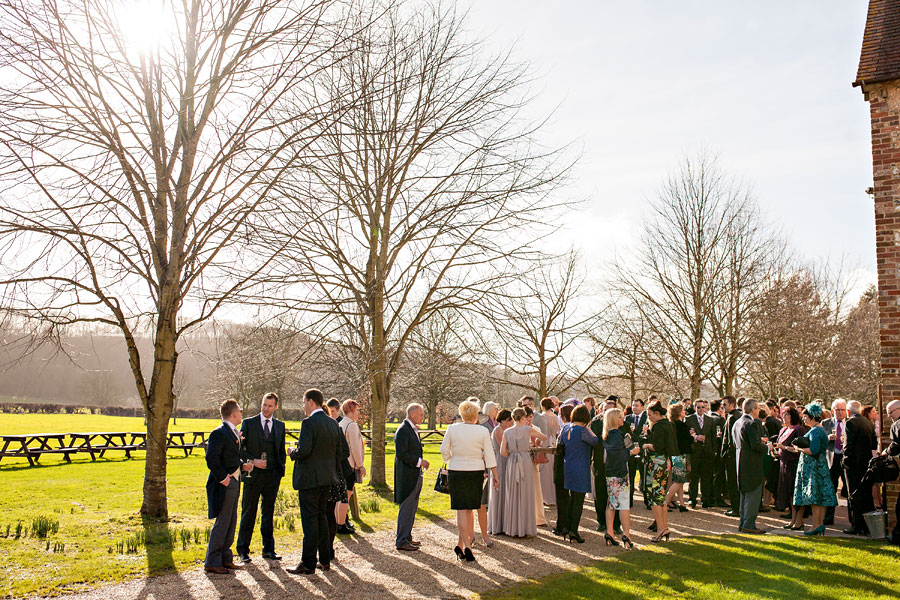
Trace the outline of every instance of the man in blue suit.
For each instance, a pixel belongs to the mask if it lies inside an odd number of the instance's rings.
[[[208,502],[208,518],[214,518],[215,522],[210,532],[208,549],[205,560],[205,572],[219,574],[230,574],[229,570],[242,568],[234,564],[234,556],[231,548],[235,535],[241,471],[252,471],[253,465],[242,458],[241,436],[237,429],[242,420],[242,411],[236,400],[228,399],[221,404],[220,411],[223,421],[222,425],[212,432],[207,441],[206,462],[210,471],[206,487]]]

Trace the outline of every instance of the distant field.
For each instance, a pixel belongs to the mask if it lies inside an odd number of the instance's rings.
[[[92,463],[87,455],[77,456],[67,465],[58,456],[43,457],[39,467],[28,467],[24,460],[4,458],[0,465],[0,573],[0,597],[58,593],[103,581],[115,581],[168,569],[188,569],[201,562],[205,551],[205,532],[212,522],[206,518],[205,484],[207,472],[202,450],[185,459],[181,451],[171,451],[168,472],[169,507],[175,544],[155,543],[138,545],[135,552],[128,553],[128,544],[144,533],[159,540],[167,533],[153,526],[146,530],[138,516],[144,464],[142,452],[129,461],[119,451]],[[32,415],[0,414],[0,434],[105,431],[143,431],[141,418],[82,415]],[[280,551],[296,550],[302,538],[296,496],[290,485],[293,463],[289,462],[277,510],[276,542]],[[357,525],[363,531],[394,526],[397,512],[390,490],[377,490],[365,485],[361,487],[362,522]],[[440,462],[437,443],[426,445],[426,456],[433,464],[423,489],[420,513],[436,519],[450,518],[449,497],[433,492],[434,477]],[[29,533],[40,516],[59,521],[58,530],[43,540]],[[220,421],[179,419],[173,431],[212,430]],[[393,482],[393,443],[387,447],[387,481]],[[250,551],[261,552],[258,528]],[[30,535],[14,539],[18,524]],[[190,537],[183,549],[182,535]],[[297,421],[287,427],[300,428]],[[194,541],[195,528],[200,542]]]

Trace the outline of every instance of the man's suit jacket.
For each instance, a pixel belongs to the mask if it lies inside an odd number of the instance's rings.
[[[341,441],[342,435],[337,422],[321,410],[303,420],[296,451],[290,456],[296,463],[293,472],[293,487],[297,490],[305,490],[338,484],[340,469],[340,465],[343,455]]]
[[[707,412],[706,416],[713,419],[714,426],[713,437],[714,435],[713,446],[713,451],[715,456],[719,456],[721,453],[722,443],[723,445],[724,430],[725,419],[719,414],[712,412]],[[721,431],[723,435],[722,438],[718,435]]]
[[[764,472],[763,464],[767,448],[762,441],[764,430],[761,422],[748,414],[744,414],[733,426],[732,436],[736,447],[737,461],[737,471],[739,487],[741,492],[751,492],[762,484]]]
[[[223,422],[220,426],[211,432],[207,440],[206,455],[206,463],[209,470],[209,474],[206,486],[208,505],[208,518],[217,518],[225,499],[226,488],[221,483],[229,473],[234,473],[243,464],[240,440],[236,437],[227,423]]]
[[[837,420],[834,416],[821,422],[821,425],[827,434],[829,435],[836,433]],[[835,452],[835,441],[829,439],[826,451],[827,464],[831,470],[834,462]],[[847,422],[845,419],[841,426],[842,434],[846,427]]]
[[[845,421],[846,429],[846,440],[844,446],[842,467],[864,473],[867,469],[869,461],[872,457],[872,451],[877,449],[877,439],[873,423],[867,417],[856,415]]]
[[[699,458],[711,457],[714,453],[715,447],[715,421],[709,414],[705,414],[703,418],[703,426],[700,428],[699,417],[696,413],[686,417],[685,422],[689,429],[696,435],[701,435],[705,436],[705,441],[701,442],[694,441],[692,444],[692,458]]]
[[[259,459],[265,450],[265,440],[263,426],[260,416],[244,419],[241,425],[241,432],[244,437],[244,444],[246,452],[251,459]],[[267,456],[267,469],[276,471],[279,477],[283,477],[285,473],[286,461],[285,438],[285,423],[273,417],[271,425],[277,456]]]
[[[734,456],[736,455],[736,448],[733,437],[734,426],[738,419],[740,419],[742,415],[742,411],[736,408],[729,413],[726,418],[723,432],[723,436],[721,448],[721,456],[725,457]]]
[[[642,442],[644,439],[644,425],[649,423],[647,411],[645,409],[640,415],[630,414],[625,416],[625,422],[631,429],[635,438],[635,443]]]
[[[394,491],[394,501],[399,504],[412,493],[416,486],[421,473],[419,464],[423,456],[423,447],[416,430],[406,419],[395,433]]]

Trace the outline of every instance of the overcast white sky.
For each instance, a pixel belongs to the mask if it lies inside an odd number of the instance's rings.
[[[555,0],[479,0],[470,2],[472,30],[501,49],[515,44],[515,58],[532,63],[540,77],[536,115],[558,108],[550,130],[553,143],[579,140],[585,150],[572,190],[591,199],[569,234],[594,264],[602,264],[614,251],[630,245],[649,200],[682,157],[704,148],[719,154],[722,167],[751,184],[767,217],[782,228],[800,254],[811,259],[828,258],[836,262],[843,257],[863,270],[860,277],[875,282],[874,219],[871,199],[863,192],[872,182],[868,106],[858,88],[853,88],[866,14],[867,0],[807,0],[738,2],[727,0]]]

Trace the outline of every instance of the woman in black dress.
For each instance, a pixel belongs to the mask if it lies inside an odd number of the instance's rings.
[[[692,449],[693,439],[690,433],[690,429],[684,421],[684,405],[680,403],[672,403],[668,409],[668,417],[674,428],[678,454],[671,457],[671,484],[666,497],[667,504],[669,509],[677,509],[681,512],[689,511],[684,504],[683,498],[684,494],[684,484],[689,480],[690,456]]]

